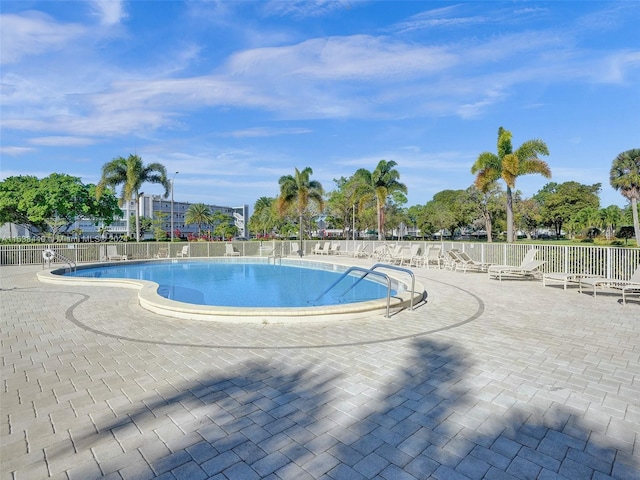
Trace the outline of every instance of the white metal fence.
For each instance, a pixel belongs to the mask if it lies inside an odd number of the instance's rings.
[[[556,272],[588,273],[627,280],[640,264],[640,248],[603,247],[590,245],[516,244],[459,242],[432,242],[418,241],[390,242],[341,240],[331,242],[341,255],[356,251],[371,253],[383,244],[409,246],[419,244],[423,252],[428,245],[441,245],[443,251],[454,248],[467,252],[474,260],[507,265],[519,265],[530,248],[538,248],[537,259],[545,261],[543,272]],[[31,265],[43,263],[43,250],[49,249],[76,263],[106,261],[106,246],[114,244],[95,243],[43,244],[22,244],[0,245],[0,265]],[[275,241],[231,242],[234,248],[241,256],[296,256],[301,245],[304,255],[312,255],[317,244],[325,241]],[[186,242],[158,242],[126,243],[116,243],[118,254],[125,255],[130,259],[149,259],[160,257],[176,258],[180,255]],[[220,257],[226,254],[226,242],[189,242],[189,257]]]

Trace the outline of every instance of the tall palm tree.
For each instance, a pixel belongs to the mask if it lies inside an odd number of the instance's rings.
[[[202,231],[202,225],[210,225],[213,221],[213,216],[208,206],[203,203],[196,203],[190,205],[187,210],[185,214],[185,224],[196,224],[198,227],[198,234],[200,235]]]
[[[164,188],[164,198],[168,198],[171,188],[171,184],[167,177],[166,167],[159,163],[152,163],[144,166],[141,158],[136,155],[129,155],[129,158],[118,157],[103,165],[101,179],[96,188],[96,197],[99,199],[104,192],[106,187],[115,188],[120,185],[122,186],[120,202],[129,202],[133,197],[135,208],[136,236],[136,241],[140,240],[140,223],[138,203],[139,199],[141,186],[145,183],[153,183],[162,185]],[[130,236],[129,225],[127,222],[127,235]]]
[[[500,127],[498,131],[497,154],[486,152],[481,153],[470,171],[476,176],[475,184],[477,188],[483,191],[490,187],[491,183],[501,178],[506,183],[507,242],[514,242],[513,196],[512,191],[515,187],[517,177],[528,174],[540,174],[547,178],[551,178],[551,172],[547,163],[537,157],[549,154],[547,146],[543,141],[537,139],[525,141],[517,150],[513,151],[511,140],[512,136],[511,132]]]
[[[634,228],[637,246],[640,246],[640,223],[638,213],[638,200],[640,200],[640,149],[632,149],[627,151],[620,153],[613,162],[610,174],[610,184],[615,190],[619,190],[624,197],[631,202]]]
[[[354,175],[362,180],[368,191],[361,198],[361,203],[374,197],[376,202],[378,237],[379,240],[384,240],[385,210],[388,197],[395,193],[407,193],[407,186],[399,181],[400,174],[394,167],[398,164],[394,161],[388,161],[384,160],[380,160],[373,172],[363,169],[359,169]]]
[[[277,207],[280,214],[284,216],[290,208],[294,207],[299,219],[299,239],[303,241],[303,216],[311,202],[315,203],[321,212],[324,208],[324,191],[320,182],[309,179],[313,173],[311,167],[305,167],[301,172],[295,167],[295,174],[282,176],[279,180],[280,190],[280,194],[277,201]]]

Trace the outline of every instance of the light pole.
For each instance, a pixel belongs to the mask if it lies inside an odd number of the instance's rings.
[[[172,179],[171,184],[171,214],[170,212],[171,220],[171,234],[170,236],[172,242],[174,238],[174,194],[173,196],[174,188],[174,183],[176,175],[180,172],[176,171]]]

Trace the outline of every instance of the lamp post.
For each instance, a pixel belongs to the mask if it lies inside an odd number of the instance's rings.
[[[176,171],[172,179],[171,184],[171,214],[170,212],[171,220],[171,234],[170,236],[172,242],[174,238],[174,194],[173,196],[174,188],[174,183],[176,175],[180,172]]]

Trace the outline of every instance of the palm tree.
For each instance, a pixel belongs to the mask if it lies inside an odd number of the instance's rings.
[[[259,198],[254,205],[254,210],[249,223],[250,228],[257,233],[259,232],[264,236],[266,236],[267,232],[271,232],[275,225],[277,224],[275,208],[275,199],[264,196]]]
[[[615,190],[619,190],[624,197],[631,202],[634,228],[637,246],[640,246],[640,224],[637,204],[640,199],[640,149],[633,149],[620,153],[613,162],[610,174],[610,184]]]
[[[202,231],[202,225],[210,225],[213,221],[213,217],[210,210],[208,206],[203,203],[196,203],[190,205],[187,210],[185,214],[185,224],[196,224],[198,227],[198,234],[200,235]]]
[[[481,153],[472,167],[471,172],[476,175],[475,186],[482,191],[487,190],[491,184],[501,178],[506,184],[507,242],[514,242],[513,196],[512,191],[515,187],[517,177],[528,174],[540,174],[547,178],[551,178],[551,172],[546,162],[539,159],[538,155],[549,155],[547,146],[543,141],[535,139],[524,142],[517,150],[513,151],[511,140],[512,136],[511,132],[500,127],[498,131],[497,154],[486,152]]]
[[[310,180],[310,176],[314,173],[310,167],[306,167],[300,172],[296,167],[294,176],[288,175],[283,176],[279,179],[280,191],[280,195],[277,201],[277,207],[280,214],[284,216],[289,209],[294,207],[299,219],[299,239],[303,241],[303,216],[307,209],[310,202],[315,203],[321,212],[324,208],[324,191],[321,183],[315,180]]]
[[[361,198],[360,204],[374,197],[376,201],[378,240],[384,240],[385,210],[387,202],[387,198],[394,193],[402,193],[406,194],[408,190],[405,184],[399,182],[400,174],[394,167],[398,164],[394,161],[387,161],[383,159],[378,164],[372,173],[365,169],[360,169],[353,175],[358,178],[366,185],[367,191]]]
[[[166,168],[160,163],[152,163],[145,166],[139,156],[130,154],[128,158],[118,157],[103,165],[102,170],[102,177],[96,188],[96,196],[99,200],[107,187],[115,188],[122,184],[122,190],[120,200],[122,202],[129,202],[133,197],[135,206],[136,238],[137,242],[140,238],[140,223],[138,203],[139,199],[141,186],[145,183],[153,183],[162,185],[164,188],[164,199],[169,196],[171,186],[170,182],[167,178]],[[130,236],[129,225],[127,222],[127,235]]]

